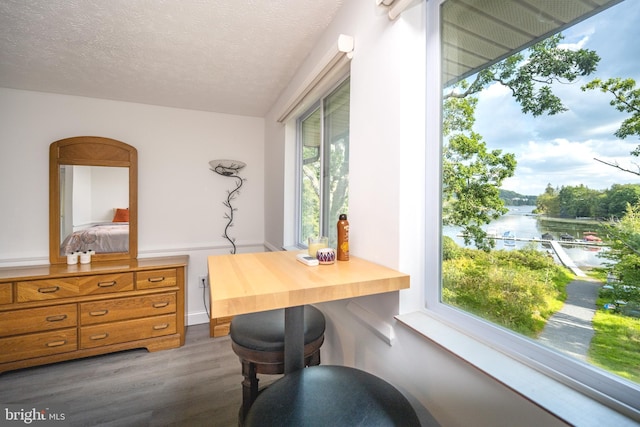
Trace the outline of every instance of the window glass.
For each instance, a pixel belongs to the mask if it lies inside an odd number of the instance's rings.
[[[639,140],[640,132],[640,49],[636,46],[640,8],[629,0],[601,10],[575,12],[574,22],[561,28],[560,13],[544,1],[546,8],[521,7],[514,1],[509,8],[489,8],[486,1],[446,0],[440,9],[442,65],[442,302],[518,334],[525,339],[576,360],[583,361],[633,383],[640,383],[640,278],[640,202]]]
[[[348,78],[298,120],[298,129],[300,176],[299,175],[300,191],[299,203],[300,221],[298,245],[307,246],[308,237],[321,235],[329,237],[329,246],[336,247],[336,225],[339,214],[348,212],[349,112],[350,83]]]
[[[301,143],[300,150],[302,155],[301,164],[301,202],[300,206],[301,216],[301,229],[302,242],[306,241],[306,237],[319,235],[320,229],[320,208],[321,158],[321,108],[317,107],[306,117],[300,121],[300,139]]]

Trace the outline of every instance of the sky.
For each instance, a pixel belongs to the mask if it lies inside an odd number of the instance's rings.
[[[622,141],[613,135],[623,120],[631,115],[618,111],[608,103],[613,97],[596,90],[584,92],[579,88],[596,77],[604,80],[612,77],[633,78],[640,89],[640,27],[640,1],[628,0],[562,32],[565,37],[561,44],[569,49],[584,48],[594,50],[601,58],[597,71],[590,76],[580,78],[571,85],[555,85],[553,90],[570,110],[554,116],[526,117],[512,98],[508,89],[496,84],[480,92],[477,110],[475,130],[482,136],[489,149],[499,149],[516,155],[517,165],[515,176],[504,181],[502,188],[526,195],[538,195],[543,193],[549,183],[554,187],[585,185],[591,189],[602,190],[610,188],[613,184],[640,183],[640,177],[593,160],[597,158],[633,170],[640,170],[640,157],[634,157],[629,154],[640,142],[640,138],[631,135]]]

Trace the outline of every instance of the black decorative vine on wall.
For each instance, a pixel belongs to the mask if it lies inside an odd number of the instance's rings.
[[[239,171],[247,165],[244,162],[233,160],[220,159],[222,160],[213,160],[209,162],[211,170],[224,177],[233,178],[235,182],[235,188],[232,190],[227,190],[227,197],[223,204],[228,208],[228,212],[224,216],[228,221],[224,229],[223,237],[232,244],[231,254],[236,254],[236,249],[235,238],[229,236],[228,232],[229,228],[233,226],[234,213],[237,209],[232,206],[231,202],[240,194],[239,191],[246,179],[239,176]]]

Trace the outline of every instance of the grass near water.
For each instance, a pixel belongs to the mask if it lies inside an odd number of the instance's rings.
[[[561,309],[566,298],[566,285],[575,277],[562,267],[556,266],[538,252],[526,250],[507,251],[494,251],[488,254],[475,250],[464,249],[445,239],[443,267],[443,297],[444,301],[522,334],[534,338],[541,332],[550,316]],[[594,334],[588,354],[590,363],[612,373],[636,383],[640,383],[640,319],[614,313],[603,308],[606,301],[599,299],[593,322]],[[589,275],[606,284],[606,271],[595,269]]]
[[[595,365],[637,383],[640,383],[640,319],[638,319],[609,312],[599,309],[593,320],[595,335],[592,340],[589,352],[590,361]]]

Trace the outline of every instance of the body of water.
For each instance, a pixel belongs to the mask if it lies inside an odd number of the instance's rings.
[[[569,223],[546,221],[533,214],[534,206],[507,206],[508,212],[484,228],[487,232],[502,236],[506,231],[518,238],[541,239],[542,234],[549,233],[553,235],[555,240],[560,240],[560,234],[569,234],[578,240],[582,239],[585,232],[598,232],[598,228],[591,224]],[[607,260],[598,255],[607,248],[601,248],[563,245],[564,249],[579,267],[593,267],[602,266]],[[535,243],[516,241],[514,246],[512,241],[507,242],[498,238],[495,249],[519,249],[531,245],[542,251],[548,251],[540,242]],[[443,234],[453,239],[459,246],[464,246],[464,240],[460,235],[461,231],[459,227],[444,226]]]

